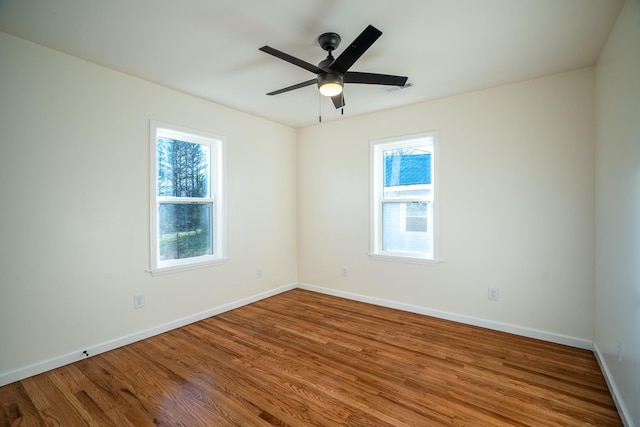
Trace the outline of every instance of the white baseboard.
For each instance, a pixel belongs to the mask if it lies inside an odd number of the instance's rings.
[[[596,343],[594,341],[593,348],[594,354],[608,386],[623,423],[625,427],[635,427],[630,414],[618,389],[610,370],[609,369],[604,356],[599,349]]]
[[[278,294],[296,288],[297,284],[290,284],[229,303],[164,324],[123,337],[69,353],[9,372],[0,374],[0,387],[68,364],[142,340],[225,312]]]
[[[593,341],[564,335],[560,334],[493,321],[436,310],[404,303],[376,298],[366,296],[308,284],[298,284],[299,288],[358,301],[424,315],[471,325],[532,338],[583,349],[593,350]]]

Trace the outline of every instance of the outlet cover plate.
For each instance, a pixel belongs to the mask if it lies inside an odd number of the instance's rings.
[[[141,308],[145,306],[145,298],[144,294],[135,294],[134,297],[134,308],[137,309]]]

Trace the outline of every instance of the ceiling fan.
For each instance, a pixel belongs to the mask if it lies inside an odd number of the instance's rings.
[[[331,53],[339,46],[341,39],[337,33],[330,32],[321,34],[318,38],[318,42],[322,49],[328,52],[327,57],[316,66],[300,59],[268,46],[264,46],[258,49],[269,54],[305,69],[317,75],[316,78],[268,93],[266,95],[275,95],[312,85],[317,83],[320,94],[331,98],[337,110],[345,105],[343,90],[343,84],[348,83],[386,85],[404,87],[407,81],[407,77],[391,75],[348,71],[351,67],[372,45],[383,33],[370,24],[363,31],[336,59]]]

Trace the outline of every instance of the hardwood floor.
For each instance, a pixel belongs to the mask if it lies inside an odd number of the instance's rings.
[[[343,425],[352,426],[432,426],[443,425],[470,426],[618,426],[622,424],[597,363],[591,352],[296,289],[161,335],[32,377],[0,388],[0,425],[125,426],[271,426]]]

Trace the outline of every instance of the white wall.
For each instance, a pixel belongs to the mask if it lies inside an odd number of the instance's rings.
[[[596,78],[597,157],[596,168],[596,289],[595,306],[595,341],[597,348],[613,378],[631,418],[635,425],[640,425],[640,47],[640,0],[629,0],[625,4],[597,65]],[[616,351],[616,341],[621,341],[622,360],[618,361]]]
[[[347,293],[535,330],[589,342],[593,339],[594,251],[594,125],[594,72],[591,68],[301,129],[298,133],[298,275],[301,283],[339,293]],[[428,266],[369,259],[369,140],[433,130],[440,131],[440,252],[444,262],[436,266]],[[499,286],[500,301],[487,300],[487,286]],[[348,277],[341,277],[341,266],[348,266]]]
[[[296,282],[295,130],[223,107],[53,51],[0,32],[0,240],[0,375],[137,333]],[[149,118],[223,135],[227,137],[229,261],[225,265],[156,277],[144,272],[149,266]],[[146,294],[146,308],[133,310],[133,294],[139,292]],[[256,279],[255,267],[263,268],[264,278]]]

